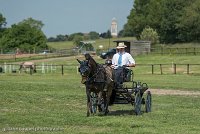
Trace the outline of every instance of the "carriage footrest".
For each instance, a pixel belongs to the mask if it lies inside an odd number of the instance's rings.
[[[113,105],[114,104],[127,104],[130,103],[126,100],[121,100],[119,101],[120,100],[114,101]]]
[[[126,97],[121,95],[122,94],[116,94],[114,102],[114,104],[128,104],[129,102]]]

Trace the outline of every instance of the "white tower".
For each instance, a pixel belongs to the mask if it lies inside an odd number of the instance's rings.
[[[117,28],[117,21],[114,17],[112,20],[111,27],[111,36],[113,37],[117,37],[118,33]]]

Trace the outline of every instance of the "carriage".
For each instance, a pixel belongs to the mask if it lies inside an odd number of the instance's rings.
[[[152,102],[152,98],[151,93],[148,89],[148,87],[147,83],[143,83],[134,81],[133,77],[134,77],[133,71],[129,69],[128,69],[124,66],[119,69],[120,70],[122,71],[117,72],[119,71],[114,71],[114,85],[110,99],[110,105],[115,104],[130,104],[133,106],[133,110],[136,115],[141,115],[142,113],[143,112],[147,112],[145,113],[151,112]],[[92,105],[91,109],[92,113],[96,113],[97,111],[97,95],[94,93],[91,94]],[[115,79],[120,78],[122,83],[118,84],[117,80]],[[100,107],[104,107],[103,98],[101,104],[102,106]],[[141,108],[143,108],[142,105],[144,105],[144,109]],[[115,75],[118,74],[119,72],[119,75]]]
[[[100,65],[96,63],[93,66],[90,62],[91,58],[93,62],[95,62],[94,60],[90,55],[88,59],[87,57],[89,56],[87,55],[85,61],[81,61],[77,59],[80,64],[79,72],[81,73],[82,77],[82,78],[86,78],[84,82],[81,82],[86,85],[87,103],[88,110],[87,113],[87,117],[91,114],[95,114],[97,111],[102,112],[106,115],[109,111],[108,110],[108,105],[119,104],[130,104],[133,106],[133,110],[136,115],[140,115],[144,112],[151,112],[152,100],[151,92],[148,90],[148,86],[146,83],[138,82],[134,81],[134,77],[133,71],[125,66],[120,67],[116,70],[111,69],[110,64],[110,62],[106,62],[104,65]],[[113,74],[111,75],[113,76],[108,76],[106,70],[113,70],[108,72]],[[92,75],[91,73],[93,71],[88,71],[91,69],[95,69],[93,68],[97,68],[95,73],[95,70]],[[143,111],[142,109],[142,105],[144,105],[145,109]],[[106,76],[106,80],[105,78],[104,76]],[[102,78],[99,77],[102,76]],[[85,77],[88,76],[87,78]],[[98,89],[100,90],[95,90]]]
[[[152,98],[151,93],[148,89],[148,87],[147,83],[145,83],[134,81],[134,77],[133,70],[129,69],[125,66],[121,67],[117,67],[119,68],[116,70],[114,70],[114,86],[111,98],[113,102],[113,104],[131,104],[136,115],[140,115],[143,111],[147,112],[151,112]],[[145,109],[143,110],[142,109],[142,105],[144,105]]]

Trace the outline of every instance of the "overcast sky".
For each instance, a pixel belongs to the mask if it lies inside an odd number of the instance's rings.
[[[87,33],[91,31],[95,31],[100,33],[105,32],[110,29],[112,18],[116,17],[118,24],[118,30],[122,30],[123,26],[127,21],[127,17],[130,13],[130,11],[133,7],[133,0],[0,0],[0,11],[6,19],[7,27],[9,27],[13,24],[15,24],[23,20],[31,17],[31,18],[42,21],[44,24],[43,31],[47,37],[52,37],[50,36],[56,37],[56,35],[61,34],[65,35],[66,34],[70,34],[78,32]]]

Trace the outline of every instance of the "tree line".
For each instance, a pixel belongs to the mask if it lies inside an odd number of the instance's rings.
[[[0,12],[0,46],[1,52],[1,54],[3,49],[4,53],[5,53],[9,52],[14,49],[16,51],[21,50],[19,51],[23,53],[30,52],[40,52],[40,51],[45,49],[49,49],[47,43],[48,42],[70,41],[74,41],[75,46],[80,46],[80,41],[87,40],[95,40],[101,38],[111,38],[111,34],[110,29],[106,32],[100,34],[94,31],[92,31],[86,34],[81,32],[68,35],[62,35],[60,34],[55,37],[51,37],[47,38],[43,32],[41,28],[45,25],[41,22],[43,21],[36,20],[32,18],[25,19],[22,21],[16,24],[11,25],[10,29],[6,27],[6,19]]]
[[[108,32],[98,33],[94,31],[88,32],[90,33],[80,33],[82,32],[74,33],[69,35],[65,34],[67,35],[62,35],[60,34],[55,37],[50,37],[48,38],[48,42],[53,42],[68,41],[72,41],[76,42],[76,40],[95,40],[101,38],[110,38],[112,37],[111,34],[110,30],[106,31]]]
[[[123,36],[134,36],[140,39],[140,35],[145,28],[151,28],[157,32],[159,37],[159,41],[162,43],[193,42],[200,42],[200,1],[198,0],[144,0],[134,0],[134,4],[129,16],[127,18],[128,20],[123,29],[120,33]]]

